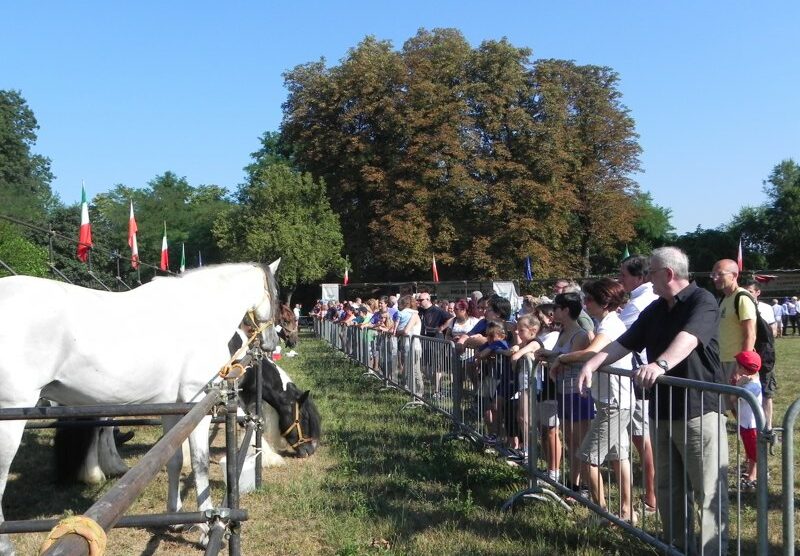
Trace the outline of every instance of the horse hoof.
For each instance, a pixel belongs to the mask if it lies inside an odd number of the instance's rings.
[[[188,531],[193,533],[199,530],[200,535],[198,543],[202,548],[206,548],[208,544],[209,540],[209,526],[203,523],[192,525],[192,527]]]
[[[185,530],[186,526],[185,524],[173,524],[168,526],[168,530],[173,533],[181,533]]]
[[[131,440],[135,436],[135,432],[130,430],[125,432],[120,432],[116,429],[114,432],[114,439],[117,445],[123,444]]]

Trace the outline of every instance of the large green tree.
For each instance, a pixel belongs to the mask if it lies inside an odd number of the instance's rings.
[[[300,174],[286,164],[273,162],[263,165],[257,163],[251,166],[249,180],[239,188],[236,194],[238,205],[218,217],[213,227],[213,233],[220,247],[230,260],[249,260],[268,263],[280,257],[281,263],[278,276],[282,289],[290,302],[292,293],[297,285],[315,282],[342,268],[341,252],[343,243],[338,216],[332,211],[322,182],[315,182],[309,173]]]
[[[31,222],[41,223],[48,209],[57,203],[50,188],[52,177],[49,159],[32,151],[37,138],[36,132],[39,127],[33,112],[18,91],[0,90],[0,210],[4,214]]]
[[[764,190],[768,197],[765,213],[767,220],[763,223],[768,231],[765,239],[771,244],[770,263],[774,268],[797,268],[800,264],[800,251],[798,251],[798,237],[800,237],[800,166],[793,159],[786,159],[775,166],[764,184]]]
[[[514,47],[507,40],[487,41],[473,49],[459,31],[451,29],[421,30],[396,52],[390,42],[368,37],[354,47],[338,65],[327,67],[324,60],[298,66],[285,75],[289,96],[284,106],[281,141],[288,149],[297,168],[325,180],[333,208],[348,225],[344,230],[346,251],[363,278],[427,277],[431,255],[436,255],[440,268],[461,276],[490,277],[517,275],[523,258],[531,255],[537,275],[587,272],[593,257],[611,252],[635,233],[630,217],[637,186],[629,176],[638,170],[639,149],[632,119],[621,102],[617,76],[611,69],[553,60],[532,64],[530,49]]]

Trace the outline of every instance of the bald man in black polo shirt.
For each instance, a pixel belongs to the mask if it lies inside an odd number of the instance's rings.
[[[676,388],[670,397],[670,387],[658,383],[656,403],[651,396],[650,410],[652,439],[656,456],[656,476],[659,510],[666,540],[688,553],[698,550],[685,516],[693,514],[693,508],[686,509],[681,501],[690,499],[684,489],[685,477],[698,505],[702,508],[702,549],[705,554],[727,554],[728,534],[728,504],[727,481],[728,448],[724,414],[720,412],[717,394],[691,389],[685,398],[683,391]],[[650,260],[649,275],[654,291],[660,298],[644,309],[629,330],[586,363],[579,378],[578,388],[590,386],[593,373],[603,365],[608,365],[630,352],[646,349],[651,362],[639,368],[634,378],[649,389],[662,374],[710,383],[724,383],[718,344],[719,310],[713,294],[689,282],[688,257],[676,247],[666,247],[654,250]]]

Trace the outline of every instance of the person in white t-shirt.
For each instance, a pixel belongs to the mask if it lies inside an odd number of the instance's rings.
[[[777,336],[777,323],[773,309],[769,304],[760,301],[761,289],[760,285],[757,281],[754,280],[747,282],[745,288],[753,297],[756,300],[759,313],[764,321],[769,325],[773,332],[773,336]]]
[[[587,478],[593,501],[605,509],[606,501],[602,476],[598,467],[606,460],[611,460],[620,490],[620,519],[636,523],[636,516],[633,511],[631,497],[631,473],[629,455],[630,440],[628,435],[633,397],[630,377],[603,371],[594,373],[586,371],[585,383],[590,385],[592,396],[596,405],[597,413],[580,447],[580,458],[582,462],[581,476]],[[587,348],[558,356],[559,363],[570,364],[585,362],[624,333],[626,329],[617,312],[625,297],[625,291],[620,283],[609,278],[602,278],[583,285],[585,309],[597,324],[595,336]],[[628,355],[615,362],[611,367],[630,371],[632,367],[632,357]]]
[[[776,324],[775,331],[775,337],[781,337],[783,332],[783,327],[782,325],[784,313],[784,309],[782,304],[776,299],[772,299],[772,309]]]
[[[620,317],[625,327],[629,328],[638,319],[640,312],[659,298],[653,291],[653,286],[648,277],[649,258],[639,255],[631,255],[621,262],[619,280],[625,290],[630,296],[629,300],[621,310]],[[651,441],[649,431],[649,416],[648,411],[649,401],[645,399],[636,399],[632,415],[632,441],[640,455],[643,469],[645,492],[644,511],[648,514],[654,515],[656,510],[655,468]],[[634,355],[634,363],[638,366],[648,363],[647,354],[643,352]]]

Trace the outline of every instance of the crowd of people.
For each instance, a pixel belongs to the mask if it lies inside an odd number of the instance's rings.
[[[551,296],[526,296],[516,313],[504,297],[473,292],[468,299],[433,301],[430,291],[361,301],[318,303],[311,313],[317,317],[394,336],[430,336],[453,341],[457,352],[475,354],[464,358],[465,374],[479,396],[486,399],[486,425],[492,435],[518,436],[509,444],[523,450],[529,424],[526,397],[534,379],[542,452],[549,476],[576,490],[584,489],[602,507],[606,499],[600,466],[607,462],[612,466],[621,497],[617,516],[634,524],[638,520],[631,493],[630,444],[638,451],[645,486],[642,513],[660,513],[665,540],[684,550],[692,538],[690,510],[680,501],[691,500],[702,510],[701,537],[694,547],[710,553],[727,553],[728,501],[726,414],[736,417],[747,460],[740,479],[743,490],[756,489],[756,419],[751,407],[698,387],[677,395],[656,379],[664,375],[710,383],[738,385],[750,391],[763,405],[767,429],[772,427],[772,400],[777,386],[773,368],[756,352],[756,325],[762,318],[777,336],[796,333],[798,306],[796,298],[759,302],[760,286],[756,281],[740,288],[738,263],[725,259],[717,261],[710,276],[722,300],[690,280],[688,257],[676,247],[657,248],[649,257],[634,255],[621,261],[619,277],[591,280],[581,285],[564,279],[555,282]],[[485,391],[484,362],[501,357],[508,362]],[[569,473],[561,477],[562,454],[569,463]],[[440,390],[440,377],[436,377],[435,394]]]

